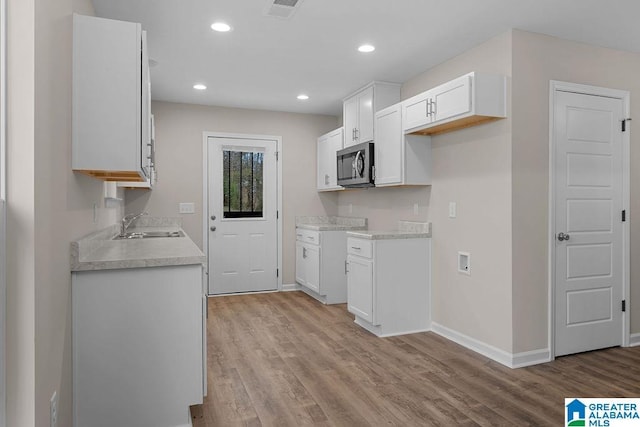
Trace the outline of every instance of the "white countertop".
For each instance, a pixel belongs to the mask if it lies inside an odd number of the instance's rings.
[[[431,222],[398,221],[398,230],[381,230],[347,231],[347,236],[351,237],[371,240],[394,239],[431,238]]]
[[[84,271],[180,265],[201,264],[205,262],[206,257],[194,242],[185,233],[185,237],[161,237],[141,239],[131,239],[113,240],[113,237],[119,233],[119,226],[115,225],[91,234],[71,243],[71,271]],[[130,228],[127,232],[138,231],[182,231],[180,227],[175,225],[158,225],[156,226]]]
[[[337,231],[360,230],[367,230],[367,218],[348,217],[328,216],[302,216],[300,217],[296,217],[296,227],[298,228],[319,231]]]

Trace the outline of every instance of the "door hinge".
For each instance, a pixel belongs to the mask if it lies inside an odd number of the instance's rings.
[[[279,277],[279,269],[277,269],[276,272],[276,276]]]
[[[279,211],[276,211],[276,219],[279,219]]]
[[[621,308],[622,312],[626,312],[626,300],[622,300],[621,304]]]
[[[279,153],[277,150],[275,153],[276,161],[279,161]]]
[[[621,220],[622,222],[626,222],[626,210],[622,210],[621,216]]]
[[[621,130],[622,132],[626,132],[626,122],[632,120],[631,118],[625,118],[627,119],[622,119],[621,124]]]

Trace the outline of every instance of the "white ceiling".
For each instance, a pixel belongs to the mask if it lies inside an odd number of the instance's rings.
[[[303,0],[292,18],[284,19],[264,14],[273,0],[93,0],[97,16],[139,22],[148,33],[150,57],[159,64],[152,69],[152,93],[155,100],[306,113],[340,115],[343,96],[374,80],[401,83],[437,64],[512,28],[542,33],[601,46],[640,53],[640,0]],[[215,20],[226,20],[234,29],[228,33],[214,33],[209,27]],[[374,44],[377,50],[370,54],[358,53],[356,47],[365,42]],[[209,89],[201,92],[192,89],[193,83],[205,83]],[[307,93],[311,98],[303,103],[295,98],[300,93]]]

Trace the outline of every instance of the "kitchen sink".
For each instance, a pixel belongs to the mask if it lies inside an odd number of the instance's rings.
[[[127,233],[123,236],[118,235],[113,238],[113,240],[135,239],[156,238],[185,237],[184,233],[181,231],[147,231],[143,232],[133,232]]]

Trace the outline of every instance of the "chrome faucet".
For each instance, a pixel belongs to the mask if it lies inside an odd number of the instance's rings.
[[[121,230],[120,237],[125,237],[127,232],[128,227],[136,220],[142,216],[147,215],[149,214],[145,211],[137,214],[131,214],[125,215],[121,221]]]

